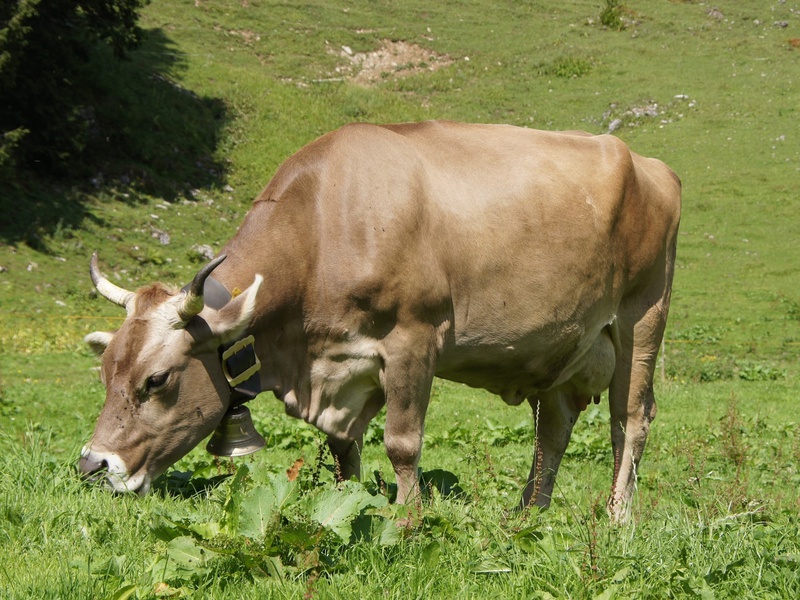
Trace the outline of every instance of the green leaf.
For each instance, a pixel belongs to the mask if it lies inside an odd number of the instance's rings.
[[[277,502],[273,491],[269,488],[255,488],[242,502],[241,512],[239,516],[239,534],[251,539],[263,539],[270,528],[270,525],[278,514],[277,509]]]
[[[106,560],[91,565],[91,573],[94,575],[101,575],[122,577],[127,559],[128,558],[124,555],[110,557]]]
[[[138,590],[138,586],[134,584],[128,584],[122,586],[116,590],[109,596],[108,595],[108,600],[126,600],[135,594]]]
[[[476,574],[489,574],[510,573],[512,570],[508,564],[504,560],[491,557],[485,557],[472,568],[471,571]]]
[[[775,557],[775,562],[779,564],[796,564],[800,563],[800,554],[784,554]]]
[[[349,542],[352,532],[352,522],[363,510],[369,507],[381,507],[386,505],[387,501],[384,496],[373,496],[366,490],[362,484],[355,482],[345,482],[342,489],[327,488],[317,495],[309,497],[309,502],[308,506],[311,518],[322,526],[331,530],[345,542]]]
[[[297,485],[293,482],[289,482],[284,474],[275,474],[269,484],[252,490],[241,500],[241,511],[238,518],[238,533],[251,539],[263,539],[285,506],[295,500],[297,495]]]
[[[438,564],[441,552],[441,545],[439,541],[432,541],[422,550],[422,564],[425,569],[433,569]]]
[[[211,462],[204,461],[204,462],[197,464],[191,474],[193,478],[214,479],[220,476],[219,473],[220,469],[218,465]]]
[[[430,532],[431,535],[438,537],[456,538],[463,533],[456,528],[449,519],[440,515],[432,515],[423,518],[423,524],[426,531]]]
[[[212,551],[198,546],[193,537],[183,536],[174,539],[168,543],[166,557],[158,561],[153,568],[153,575],[158,578],[169,579],[188,579],[197,574],[204,574],[208,572],[207,562],[215,555]]]
[[[276,556],[266,556],[263,561],[265,569],[269,576],[278,579],[283,579],[284,575],[283,566],[280,557]]]
[[[612,583],[623,583],[627,578],[630,572],[630,567],[623,567],[615,573],[612,579]]]
[[[391,546],[399,542],[402,538],[403,534],[403,530],[397,526],[394,519],[389,519],[383,516],[375,514],[366,514],[362,513],[355,518],[351,523],[353,534],[351,541],[355,540],[356,542],[363,541],[369,543],[376,543],[381,546],[386,547]]]
[[[397,544],[402,538],[402,530],[396,524],[394,520],[382,518],[377,526],[375,526],[374,535],[379,540],[379,544],[385,547]]]
[[[316,524],[310,523],[291,523],[283,526],[278,533],[279,539],[291,547],[296,551],[304,551],[312,549],[319,543],[325,531]]]
[[[223,507],[224,514],[223,525],[226,531],[232,533],[236,531],[238,525],[239,513],[239,508],[246,480],[249,474],[249,469],[246,464],[242,464],[238,468],[233,478],[229,480],[226,498]]]
[[[279,556],[270,556],[256,557],[244,552],[239,555],[240,559],[245,566],[249,568],[254,575],[264,577],[270,577],[278,579],[284,579],[284,574],[283,565]]]
[[[176,538],[186,534],[185,527],[180,526],[173,522],[167,517],[161,514],[154,514],[150,525],[150,529],[157,538],[165,542],[168,542]]]
[[[202,539],[207,540],[213,539],[215,537],[220,533],[221,529],[220,524],[214,521],[207,522],[193,524],[188,526],[188,529]]]
[[[544,537],[542,533],[536,528],[530,527],[520,531],[513,536],[514,541],[520,549],[526,552],[531,553],[538,551],[543,550],[540,544]]]
[[[559,549],[558,549],[551,533],[546,533],[538,544],[547,557],[551,564],[556,565],[563,561],[563,555]],[[561,538],[564,539],[565,535]]]
[[[213,553],[206,549],[200,547],[193,538],[186,536],[174,539],[168,545],[169,556],[171,560],[183,565],[194,567],[203,565]]]
[[[210,521],[196,522],[198,518],[192,515],[177,516],[161,513],[155,513],[152,518],[150,528],[156,537],[168,543],[175,538],[188,535],[200,539],[212,539],[221,532],[221,525],[215,521]]]
[[[595,596],[593,600],[612,600],[616,595],[618,587],[616,584],[613,584],[607,588],[601,593]]]

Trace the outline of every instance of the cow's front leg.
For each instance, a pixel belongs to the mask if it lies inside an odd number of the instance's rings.
[[[361,472],[361,450],[363,447],[363,435],[354,440],[343,440],[328,436],[327,443],[333,457],[334,461],[336,479],[340,482],[350,480],[353,476],[360,480]]]
[[[556,390],[542,394],[537,398],[528,398],[532,408],[536,433],[536,441],[532,467],[522,497],[521,504],[523,508],[532,504],[541,507],[549,506],[557,473],[563,456],[569,442],[572,430],[580,412],[570,394]]]
[[[385,368],[385,376],[386,420],[384,432],[384,443],[387,454],[392,464],[398,488],[397,502],[402,505],[420,494],[417,471],[422,449],[425,416],[430,397],[435,361],[435,347],[430,337],[413,340],[403,337],[406,342],[398,352],[389,352]]]
[[[419,492],[418,476],[417,472],[422,449],[424,429],[424,421],[430,393],[431,383],[430,378],[427,383],[414,386],[414,393],[407,389],[393,394],[387,393],[387,409],[384,436],[385,449],[393,467],[397,484],[397,503],[403,504],[417,496]]]

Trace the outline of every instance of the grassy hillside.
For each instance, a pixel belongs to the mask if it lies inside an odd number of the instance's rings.
[[[670,336],[678,344],[667,352],[668,374],[684,379],[731,378],[746,366],[781,370],[794,369],[800,304],[795,226],[800,143],[796,131],[798,52],[790,43],[798,18],[792,3],[733,2],[714,8],[696,2],[636,2],[623,11],[621,32],[599,25],[600,2],[544,3],[438,3],[305,3],[300,9],[285,3],[233,2],[154,2],[143,16],[149,40],[120,74],[119,89],[133,115],[123,124],[138,147],[135,160],[100,163],[91,181],[77,181],[13,191],[3,229],[2,266],[3,345],[7,350],[34,351],[36,343],[57,351],[71,349],[94,323],[73,319],[95,311],[114,316],[113,309],[84,296],[91,291],[85,266],[93,248],[133,286],[157,278],[183,283],[196,266],[191,246],[204,243],[216,248],[232,235],[252,199],[286,156],[317,136],[351,120],[379,122],[442,118],[480,122],[501,122],[548,129],[581,128],[597,134],[613,129],[639,153],[661,157],[679,173],[684,183],[684,211]],[[387,58],[385,72],[370,86],[359,86],[346,79],[359,71],[350,58],[400,40],[419,46],[421,54]],[[40,210],[15,218],[28,205]],[[141,91],[141,103],[125,94]],[[698,355],[697,340],[709,345]]]
[[[128,63],[108,70],[115,89],[103,102],[119,133],[82,180],[0,182],[0,541],[0,592],[11,597],[102,597],[303,595],[326,597],[425,595],[434,597],[650,595],[797,596],[800,427],[797,423],[800,332],[800,129],[800,3],[796,0],[630,1],[603,23],[604,0],[484,2],[362,1],[154,0],[142,16],[149,37]],[[216,466],[198,449],[178,465],[159,493],[142,500],[111,497],[78,484],[70,466],[92,429],[104,395],[82,335],[118,325],[124,315],[92,291],[87,268],[92,249],[99,249],[104,271],[130,289],[157,279],[183,285],[203,262],[198,244],[218,249],[235,231],[254,197],[289,154],[324,132],[351,121],[390,122],[430,118],[507,123],[545,129],[581,129],[620,136],[638,153],[662,158],[682,177],[684,200],[672,309],[658,382],[660,409],[643,465],[635,527],[622,531],[608,527],[601,507],[612,474],[607,409],[587,414],[577,429],[562,471],[556,505],[544,515],[508,515],[528,470],[533,439],[527,409],[512,409],[486,394],[442,382],[436,384],[422,462],[425,470],[444,469],[457,475],[466,498],[435,497],[395,545],[367,541],[299,550],[307,564],[284,555],[285,574],[265,578],[229,557],[196,569],[168,559],[174,543],[156,524],[163,514],[180,523],[220,523],[234,491],[213,478],[229,468]],[[315,466],[317,434],[282,415],[279,404],[266,396],[252,406],[257,422],[274,447],[245,462],[253,469],[281,473],[302,455],[306,473]],[[391,473],[376,431],[365,457],[368,472]],[[202,493],[189,496],[190,472]]]

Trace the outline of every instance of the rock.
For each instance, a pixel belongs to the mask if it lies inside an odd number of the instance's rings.
[[[214,250],[210,246],[205,244],[201,245],[196,244],[191,247],[191,251],[196,255],[208,260],[214,259],[215,254]]]
[[[171,241],[169,234],[163,231],[157,230],[153,230],[152,237],[157,239],[161,245],[169,245]]]

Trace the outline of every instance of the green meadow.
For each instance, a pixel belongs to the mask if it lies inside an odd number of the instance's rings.
[[[139,19],[148,36],[127,62],[115,63],[100,51],[93,58],[102,72],[98,114],[114,123],[114,131],[73,177],[0,183],[0,598],[27,598],[800,598],[800,0],[481,1],[153,0]],[[664,159],[683,179],[683,209],[670,319],[656,377],[657,414],[641,466],[631,524],[611,525],[604,511],[613,467],[606,400],[582,414],[565,457],[550,510],[514,512],[532,457],[534,431],[531,413],[484,392],[437,380],[434,385],[421,466],[426,496],[411,508],[392,504],[393,474],[382,447],[381,415],[367,432],[363,482],[335,486],[332,465],[317,431],[288,416],[270,393],[249,405],[268,448],[242,460],[215,460],[199,446],[160,479],[148,497],[115,496],[79,480],[74,465],[105,399],[95,358],[81,340],[89,332],[117,328],[125,312],[94,293],[88,272],[90,254],[97,248],[105,274],[129,289],[157,280],[183,286],[203,264],[205,252],[221,248],[282,161],[321,134],[351,121],[392,122],[438,118],[614,134],[639,153]]]

